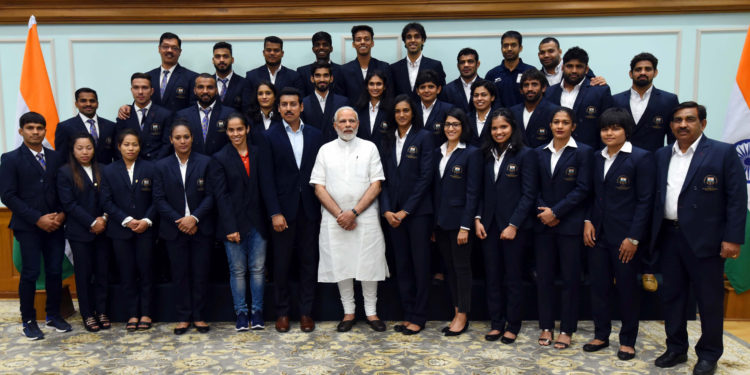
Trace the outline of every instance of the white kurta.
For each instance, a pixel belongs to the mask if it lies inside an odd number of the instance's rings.
[[[338,225],[334,216],[321,206],[322,216],[319,239],[320,258],[318,272],[318,282],[335,282],[352,278],[362,281],[380,281],[389,276],[385,255],[385,242],[379,220],[378,202],[376,198],[373,203],[356,218],[356,229],[348,232]],[[338,139],[321,146],[311,175],[310,184],[324,185],[327,191],[342,210],[350,210],[356,205],[373,182],[385,180],[384,174],[377,148],[371,141],[355,138],[348,142]]]

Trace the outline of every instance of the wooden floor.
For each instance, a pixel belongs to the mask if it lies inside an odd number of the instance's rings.
[[[726,320],[724,323],[724,327],[725,331],[729,332],[735,336],[745,341],[746,343],[750,343],[750,320]]]

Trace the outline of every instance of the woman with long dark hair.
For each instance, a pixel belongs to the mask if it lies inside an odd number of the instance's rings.
[[[272,125],[281,121],[281,117],[277,112],[277,90],[273,83],[266,81],[261,81],[255,89],[254,96],[251,107],[246,115],[250,123],[251,129],[251,133],[266,131]]]
[[[387,123],[389,115],[388,112],[392,107],[391,101],[393,88],[389,82],[388,75],[379,70],[368,71],[365,80],[364,89],[361,94],[355,105],[360,123],[356,137],[369,140],[378,145],[380,138],[387,132],[383,123]]]
[[[81,133],[71,139],[67,164],[60,168],[57,179],[58,196],[68,219],[65,226],[65,235],[70,244],[74,259],[74,267],[79,306],[84,327],[87,331],[96,332],[102,329],[109,329],[111,325],[107,312],[108,267],[109,263],[110,241],[104,233],[107,226],[107,216],[104,212],[101,196],[101,184],[102,178],[99,165],[96,161],[94,139],[89,133]]]
[[[484,336],[487,341],[494,341],[500,338],[503,343],[509,344],[514,342],[521,328],[523,251],[532,226],[532,215],[537,193],[536,155],[533,149],[523,146],[523,130],[519,128],[510,110],[503,108],[492,111],[488,118],[489,130],[482,135],[483,145],[481,149],[483,158],[482,193],[475,225],[476,234],[482,241],[486,281],[486,295],[491,324],[491,330]]]
[[[476,147],[480,147],[484,133],[487,132],[488,126],[484,126],[488,123],[488,118],[493,108],[492,107],[496,97],[496,89],[494,83],[486,80],[478,79],[471,85],[471,110],[467,115],[471,132],[471,137],[469,142]]]

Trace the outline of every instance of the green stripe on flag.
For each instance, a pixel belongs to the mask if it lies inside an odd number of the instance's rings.
[[[22,264],[22,260],[20,246],[19,242],[14,238],[13,243],[13,251],[12,253],[13,263],[16,269],[21,273]],[[63,257],[62,274],[62,278],[63,280],[67,278],[73,274],[73,265],[70,260],[68,254]],[[44,265],[43,260],[41,260],[40,269],[40,274],[37,280],[36,285],[36,290],[41,290],[45,289],[45,280]],[[66,240],[66,249],[68,246]]]
[[[739,257],[735,259],[727,259],[725,262],[725,273],[730,283],[738,295],[750,289],[750,213],[746,219],[745,236],[745,240],[743,246],[742,244]]]

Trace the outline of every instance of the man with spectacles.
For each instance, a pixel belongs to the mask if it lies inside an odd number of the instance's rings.
[[[177,35],[170,32],[166,32],[161,35],[158,48],[159,53],[161,57],[161,66],[148,72],[151,77],[154,89],[152,97],[152,101],[156,104],[175,112],[188,107],[197,101],[194,92],[194,81],[197,73],[183,67],[178,62],[181,52],[181,40]]]

